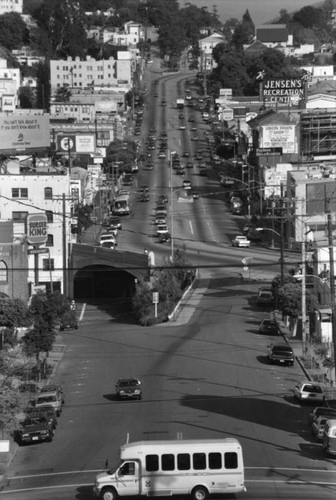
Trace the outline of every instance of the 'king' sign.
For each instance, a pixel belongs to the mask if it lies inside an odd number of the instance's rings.
[[[47,229],[48,224],[47,222],[47,218],[46,214],[39,213],[37,214],[29,214],[27,217],[27,240],[29,244],[34,245],[46,243],[48,234]]]

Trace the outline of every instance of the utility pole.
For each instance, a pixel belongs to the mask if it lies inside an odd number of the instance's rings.
[[[325,210],[327,214],[327,225],[328,239],[329,257],[330,279],[330,295],[331,303],[332,325],[332,332],[333,348],[334,354],[333,352],[334,363],[335,365],[336,359],[336,315],[335,292],[335,288],[334,265],[334,249],[333,242],[332,223],[332,219],[330,210],[329,205],[330,200],[327,197],[325,192]]]
[[[327,230],[328,238],[329,260],[330,282],[330,289],[331,311],[332,335],[333,347],[333,351],[334,366],[336,362],[336,315],[335,292],[334,259],[333,232],[332,227],[332,218],[330,208],[330,199],[327,195],[326,188],[326,184],[324,187],[325,208],[325,212],[327,215]]]
[[[67,273],[67,251],[66,230],[66,198],[65,193],[63,193],[62,198],[62,236],[63,258],[63,293],[66,297],[68,294]]]

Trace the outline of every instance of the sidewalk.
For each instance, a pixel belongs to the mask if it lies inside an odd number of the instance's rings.
[[[308,344],[304,344],[301,337],[293,337],[291,333],[283,321],[279,311],[274,311],[274,316],[284,340],[292,347],[297,361],[301,367],[305,377],[312,381],[315,381],[324,384],[328,392],[329,398],[336,399],[335,376],[335,368],[330,369],[323,365],[323,360],[314,350],[314,344],[310,343]]]

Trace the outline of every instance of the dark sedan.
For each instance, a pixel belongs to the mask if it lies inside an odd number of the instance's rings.
[[[259,332],[260,334],[273,335],[277,335],[279,332],[277,324],[274,320],[264,319],[261,323],[259,327]]]

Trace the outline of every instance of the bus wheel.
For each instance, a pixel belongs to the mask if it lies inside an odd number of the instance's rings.
[[[118,495],[115,489],[111,487],[107,487],[103,489],[100,496],[102,500],[116,500],[118,497]]]
[[[192,498],[195,500],[207,500],[209,494],[206,488],[202,486],[196,486],[192,491]]]

